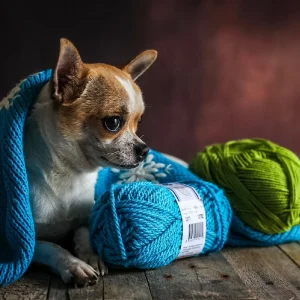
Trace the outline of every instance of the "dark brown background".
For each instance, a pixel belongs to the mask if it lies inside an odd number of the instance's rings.
[[[300,0],[184,0],[88,1],[42,1],[32,1],[2,1],[0,5],[1,45],[1,76],[0,95],[4,96],[13,85],[31,73],[52,67],[56,59],[60,37],[67,37],[78,47],[84,60],[88,62],[104,62],[114,64],[123,63],[145,49],[152,48],[159,50],[159,57],[156,63],[139,81],[148,107],[140,132],[152,148],[173,154],[188,160],[207,144],[248,137],[262,137],[271,139],[300,153],[300,127],[298,122],[300,110]]]

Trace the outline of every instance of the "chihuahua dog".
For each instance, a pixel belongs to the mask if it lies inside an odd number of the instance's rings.
[[[91,248],[88,229],[88,221],[94,202],[94,187],[100,167],[112,166],[118,168],[135,168],[142,162],[150,149],[135,133],[145,109],[141,91],[134,81],[147,70],[157,58],[157,52],[153,50],[143,52],[130,62],[119,68],[105,64],[84,64],[75,46],[66,39],[61,39],[58,59],[50,81],[44,86],[26,120],[24,131],[24,150],[30,190],[30,197],[36,232],[36,242],[33,262],[46,265],[59,275],[65,283],[73,282],[77,286],[85,286],[96,282],[100,274],[104,275],[107,271],[106,266]],[[57,244],[63,238],[71,231],[74,232],[74,255]]]

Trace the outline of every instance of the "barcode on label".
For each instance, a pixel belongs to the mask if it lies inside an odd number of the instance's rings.
[[[194,239],[203,237],[203,222],[198,222],[200,223],[189,224],[189,231],[188,240],[192,240]]]

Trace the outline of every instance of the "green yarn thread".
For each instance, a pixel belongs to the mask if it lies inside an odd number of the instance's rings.
[[[242,139],[244,140],[232,141],[222,144],[217,144],[206,147],[203,152],[199,152],[189,165],[190,170],[203,179],[214,183],[224,189],[235,213],[242,221],[259,231],[269,234],[274,234],[284,232],[290,229],[292,226],[300,224],[300,160],[293,152],[269,141],[264,139]]]

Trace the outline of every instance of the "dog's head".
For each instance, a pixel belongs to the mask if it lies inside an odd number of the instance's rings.
[[[147,146],[136,134],[137,128],[145,109],[141,91],[134,81],[147,70],[157,58],[157,52],[153,50],[147,50],[139,55],[129,63],[120,68],[105,64],[87,64],[83,63],[77,50],[71,42],[65,39],[61,39],[59,56],[56,66],[53,71],[51,86],[53,90],[53,97],[58,118],[58,126],[65,138],[78,144],[89,163],[92,167],[103,166],[114,166],[120,168],[132,168],[137,166],[145,157],[149,150]]]

